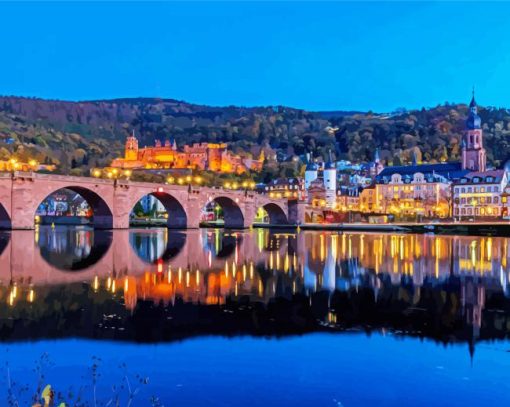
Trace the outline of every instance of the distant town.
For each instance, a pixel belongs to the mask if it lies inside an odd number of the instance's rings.
[[[356,163],[346,160],[335,160],[330,150],[328,159],[315,158],[312,151],[299,158],[304,164],[299,176],[275,178],[261,183],[259,175],[268,161],[263,148],[255,159],[251,154],[234,154],[224,142],[211,143],[205,142],[178,147],[175,140],[156,141],[154,146],[141,147],[134,131],[125,141],[124,156],[114,159],[108,167],[90,169],[92,177],[136,179],[135,174],[146,176],[157,174],[163,182],[184,185],[214,185],[221,188],[253,190],[273,198],[286,198],[306,205],[304,222],[309,224],[427,222],[475,221],[488,222],[509,219],[509,163],[500,168],[488,167],[481,120],[473,90],[460,147],[461,160],[430,163],[422,162],[421,155],[414,153],[411,164],[386,166],[380,156],[379,149],[373,151],[373,161]],[[92,216],[92,212],[84,199],[75,193],[62,191],[50,197],[39,206],[37,216]],[[133,218],[163,218],[168,216],[162,203],[150,194],[133,209]],[[0,171],[27,171],[50,172],[55,171],[56,165],[41,164],[32,159],[25,162],[12,158],[0,162]],[[222,223],[222,209],[215,201],[203,209],[202,222],[217,224]],[[256,220],[263,224],[267,219],[267,213],[260,207]],[[219,185],[215,174],[232,176]]]

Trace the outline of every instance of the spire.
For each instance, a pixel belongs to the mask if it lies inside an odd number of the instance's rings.
[[[314,161],[310,153],[309,152],[306,154],[307,160],[306,172],[307,171],[316,171],[318,170],[317,165]]]
[[[466,122],[467,128],[470,130],[476,129],[480,129],[481,127],[481,120],[477,112],[477,104],[475,100],[475,97],[474,88],[473,86],[472,93],[472,98],[470,103],[469,106],[468,118]]]
[[[412,161],[412,165],[415,166],[418,164],[417,155],[416,150],[413,150]]]
[[[472,97],[471,101],[469,105],[470,108],[476,108],[477,106],[475,99],[475,89],[473,85],[472,90]]]
[[[377,147],[375,153],[374,157],[374,161],[375,163],[379,163],[380,161],[379,147],[378,149]]]
[[[329,149],[328,154],[328,162],[326,164],[325,169],[336,169],[335,165],[333,161],[331,149]]]

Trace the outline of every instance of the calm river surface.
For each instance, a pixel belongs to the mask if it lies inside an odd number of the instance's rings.
[[[98,407],[118,398],[127,406],[129,389],[136,394],[130,406],[309,406],[392,406],[397,405],[436,406],[507,405],[510,401],[510,238],[485,237],[321,232],[285,233],[259,229],[241,232],[206,229],[180,232],[163,229],[136,229],[120,231],[94,231],[85,227],[58,227],[0,233],[0,406],[9,405],[9,387],[21,407],[29,404],[39,382],[51,384],[70,405],[94,405],[94,385]]]

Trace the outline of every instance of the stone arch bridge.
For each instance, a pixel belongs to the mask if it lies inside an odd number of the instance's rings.
[[[246,228],[252,226],[258,208],[263,207],[269,215],[269,223],[275,225],[295,225],[300,223],[301,204],[293,200],[269,198],[268,196],[245,190],[227,190],[219,188],[173,185],[115,180],[95,179],[97,178],[42,174],[30,172],[0,173],[0,229],[32,229],[36,226],[34,219],[37,208],[49,195],[61,189],[66,188],[80,194],[89,204],[93,210],[92,224],[97,228],[112,229],[129,228],[129,219],[132,209],[141,198],[147,195],[153,195],[161,201],[168,213],[168,227],[178,229],[199,227],[201,211],[209,201],[215,201],[223,208],[225,228]]]

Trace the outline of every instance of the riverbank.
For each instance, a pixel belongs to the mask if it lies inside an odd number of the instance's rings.
[[[380,224],[358,223],[322,224],[305,224],[298,226],[302,230],[329,231],[359,231],[389,233],[427,233],[457,235],[502,236],[510,236],[510,222],[488,223],[480,223],[467,222],[463,223],[402,223]],[[253,227],[260,228],[283,229],[297,229],[296,225],[280,225],[254,224]]]

